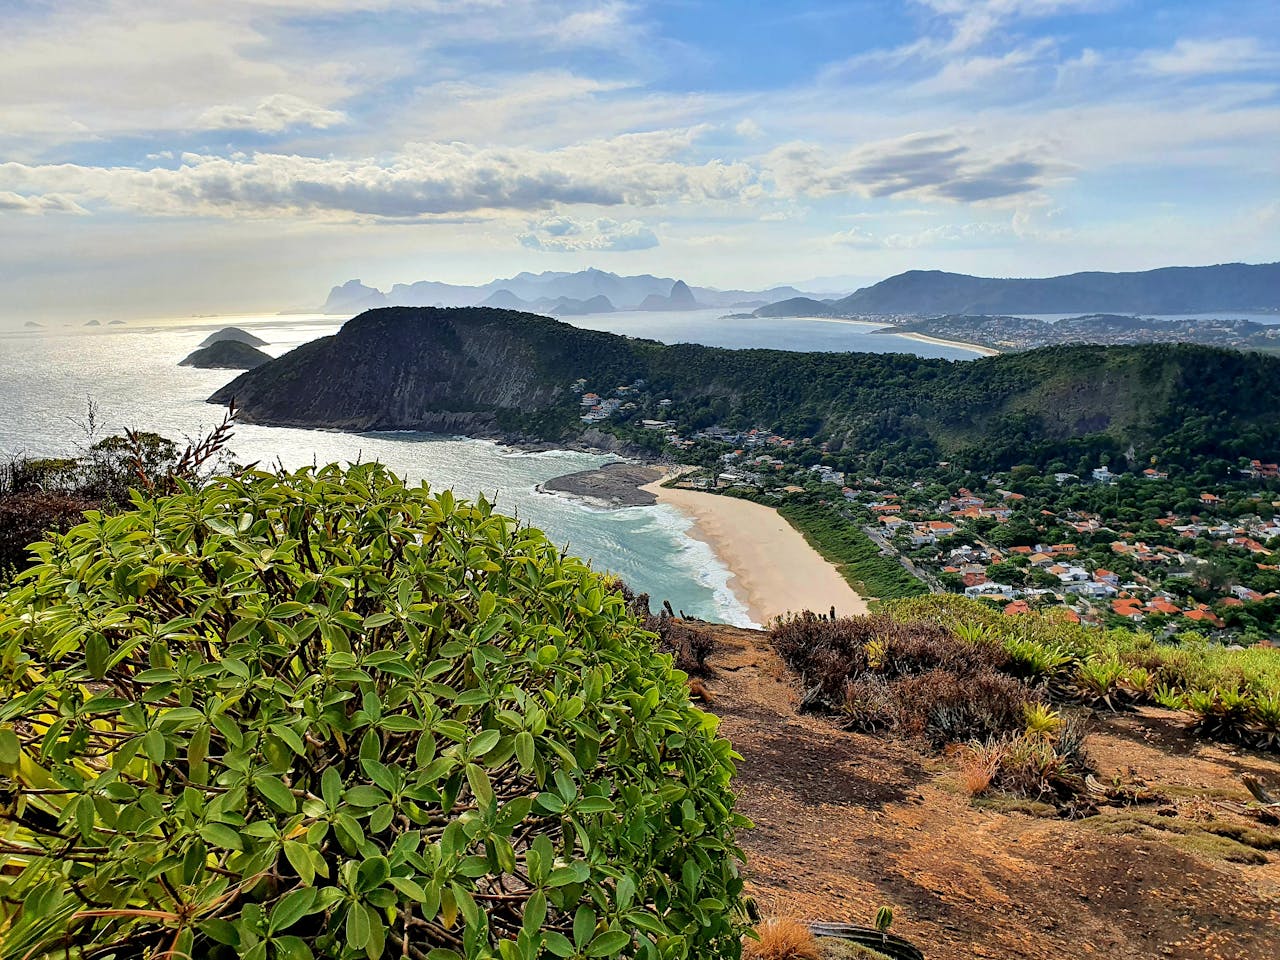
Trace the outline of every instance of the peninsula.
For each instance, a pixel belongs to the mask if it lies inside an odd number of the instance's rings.
[[[673,451],[695,459],[701,434],[776,436],[788,444],[811,443],[875,470],[948,460],[986,470],[1048,463],[1089,450],[1117,450],[1142,460],[1156,455],[1165,463],[1280,451],[1280,357],[1188,345],[1058,346],[959,362],[890,354],[801,353],[672,345],[577,328],[542,316],[482,308],[389,308],[366,312],[345,324],[337,334],[310,342],[241,376],[209,398],[220,404],[235,398],[246,422],[353,430],[414,430],[494,438],[516,443],[578,443],[588,432],[617,441],[618,449]]]

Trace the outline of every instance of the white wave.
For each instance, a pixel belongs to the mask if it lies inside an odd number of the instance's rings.
[[[711,591],[717,620],[736,626],[758,628],[759,624],[752,620],[747,607],[728,584],[734,574],[708,544],[689,535],[693,520],[673,507],[662,504],[656,506],[631,508],[637,511],[643,511],[652,519],[640,531],[660,534],[676,547],[673,564],[686,571],[694,581]]]

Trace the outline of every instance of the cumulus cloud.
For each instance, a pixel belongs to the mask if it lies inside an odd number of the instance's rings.
[[[812,144],[792,144],[777,149],[767,156],[765,167],[783,193],[819,197],[849,192],[872,198],[906,198],[966,203],[993,201],[1031,193],[1042,188],[1050,176],[1050,162],[1030,156],[1025,150],[1003,152],[976,149],[951,134],[927,134],[871,144],[838,157]]]
[[[35,166],[18,163],[0,163],[0,184],[36,192],[56,192],[150,215],[274,216],[289,215],[410,219],[496,211],[538,211],[562,204],[616,206],[732,199],[743,195],[755,177],[747,165],[716,160],[699,163],[682,160],[698,130],[634,134],[547,151],[518,148],[481,148],[463,143],[411,144],[392,159],[337,159],[266,153],[225,156],[186,153],[177,168],[94,167],[68,164]]]
[[[15,213],[31,215],[40,215],[52,213],[66,213],[78,215],[87,215],[88,211],[72,200],[59,194],[24,195],[9,191],[0,191],[0,214]]]
[[[650,249],[658,246],[660,241],[654,232],[641,221],[635,220],[621,222],[605,218],[588,221],[577,221],[560,215],[531,225],[529,230],[518,237],[520,244],[526,248],[547,252],[571,253],[588,252],[626,252]]]
[[[278,133],[288,129],[303,127],[326,129],[345,122],[347,118],[344,113],[319,106],[302,98],[286,94],[277,94],[261,100],[255,107],[249,108],[221,105],[211,107],[200,116],[196,125],[202,129],[244,129],[264,133]]]

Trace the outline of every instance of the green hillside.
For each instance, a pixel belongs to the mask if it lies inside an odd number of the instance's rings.
[[[1060,346],[963,362],[919,358],[913,355],[802,353],[768,350],[728,350],[687,344],[674,346],[577,328],[534,314],[488,309],[392,308],[367,312],[347,323],[337,335],[310,343],[243,375],[210,398],[223,404],[235,396],[246,420],[272,424],[351,429],[418,429],[482,436],[563,441],[583,432],[571,383],[582,377],[596,390],[644,379],[648,394],[677,400],[691,424],[767,428],[790,437],[815,437],[846,453],[923,465],[946,457],[980,469],[1125,453],[1183,463],[1280,453],[1280,358],[1191,345]]]

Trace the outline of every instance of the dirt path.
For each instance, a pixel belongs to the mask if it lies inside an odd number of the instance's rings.
[[[1280,854],[1239,847],[1261,863],[1234,863],[1188,848],[1189,838],[1164,828],[1202,822],[1212,826],[1227,817],[1215,800],[1247,800],[1238,773],[1251,771],[1280,788],[1280,762],[1185,739],[1167,715],[1124,716],[1090,738],[1089,748],[1105,780],[1113,774],[1143,780],[1171,796],[1154,828],[1120,813],[1073,822],[981,808],[961,790],[950,763],[894,739],[847,733],[821,718],[795,714],[796,693],[785,669],[759,632],[716,627],[720,647],[712,659],[715,711],[742,758],[736,783],[741,811],[757,824],[744,838],[750,886],[767,915],[867,923],[882,903],[895,907],[894,931],[918,943],[930,960],[1045,958],[1275,960],[1280,954]]]

